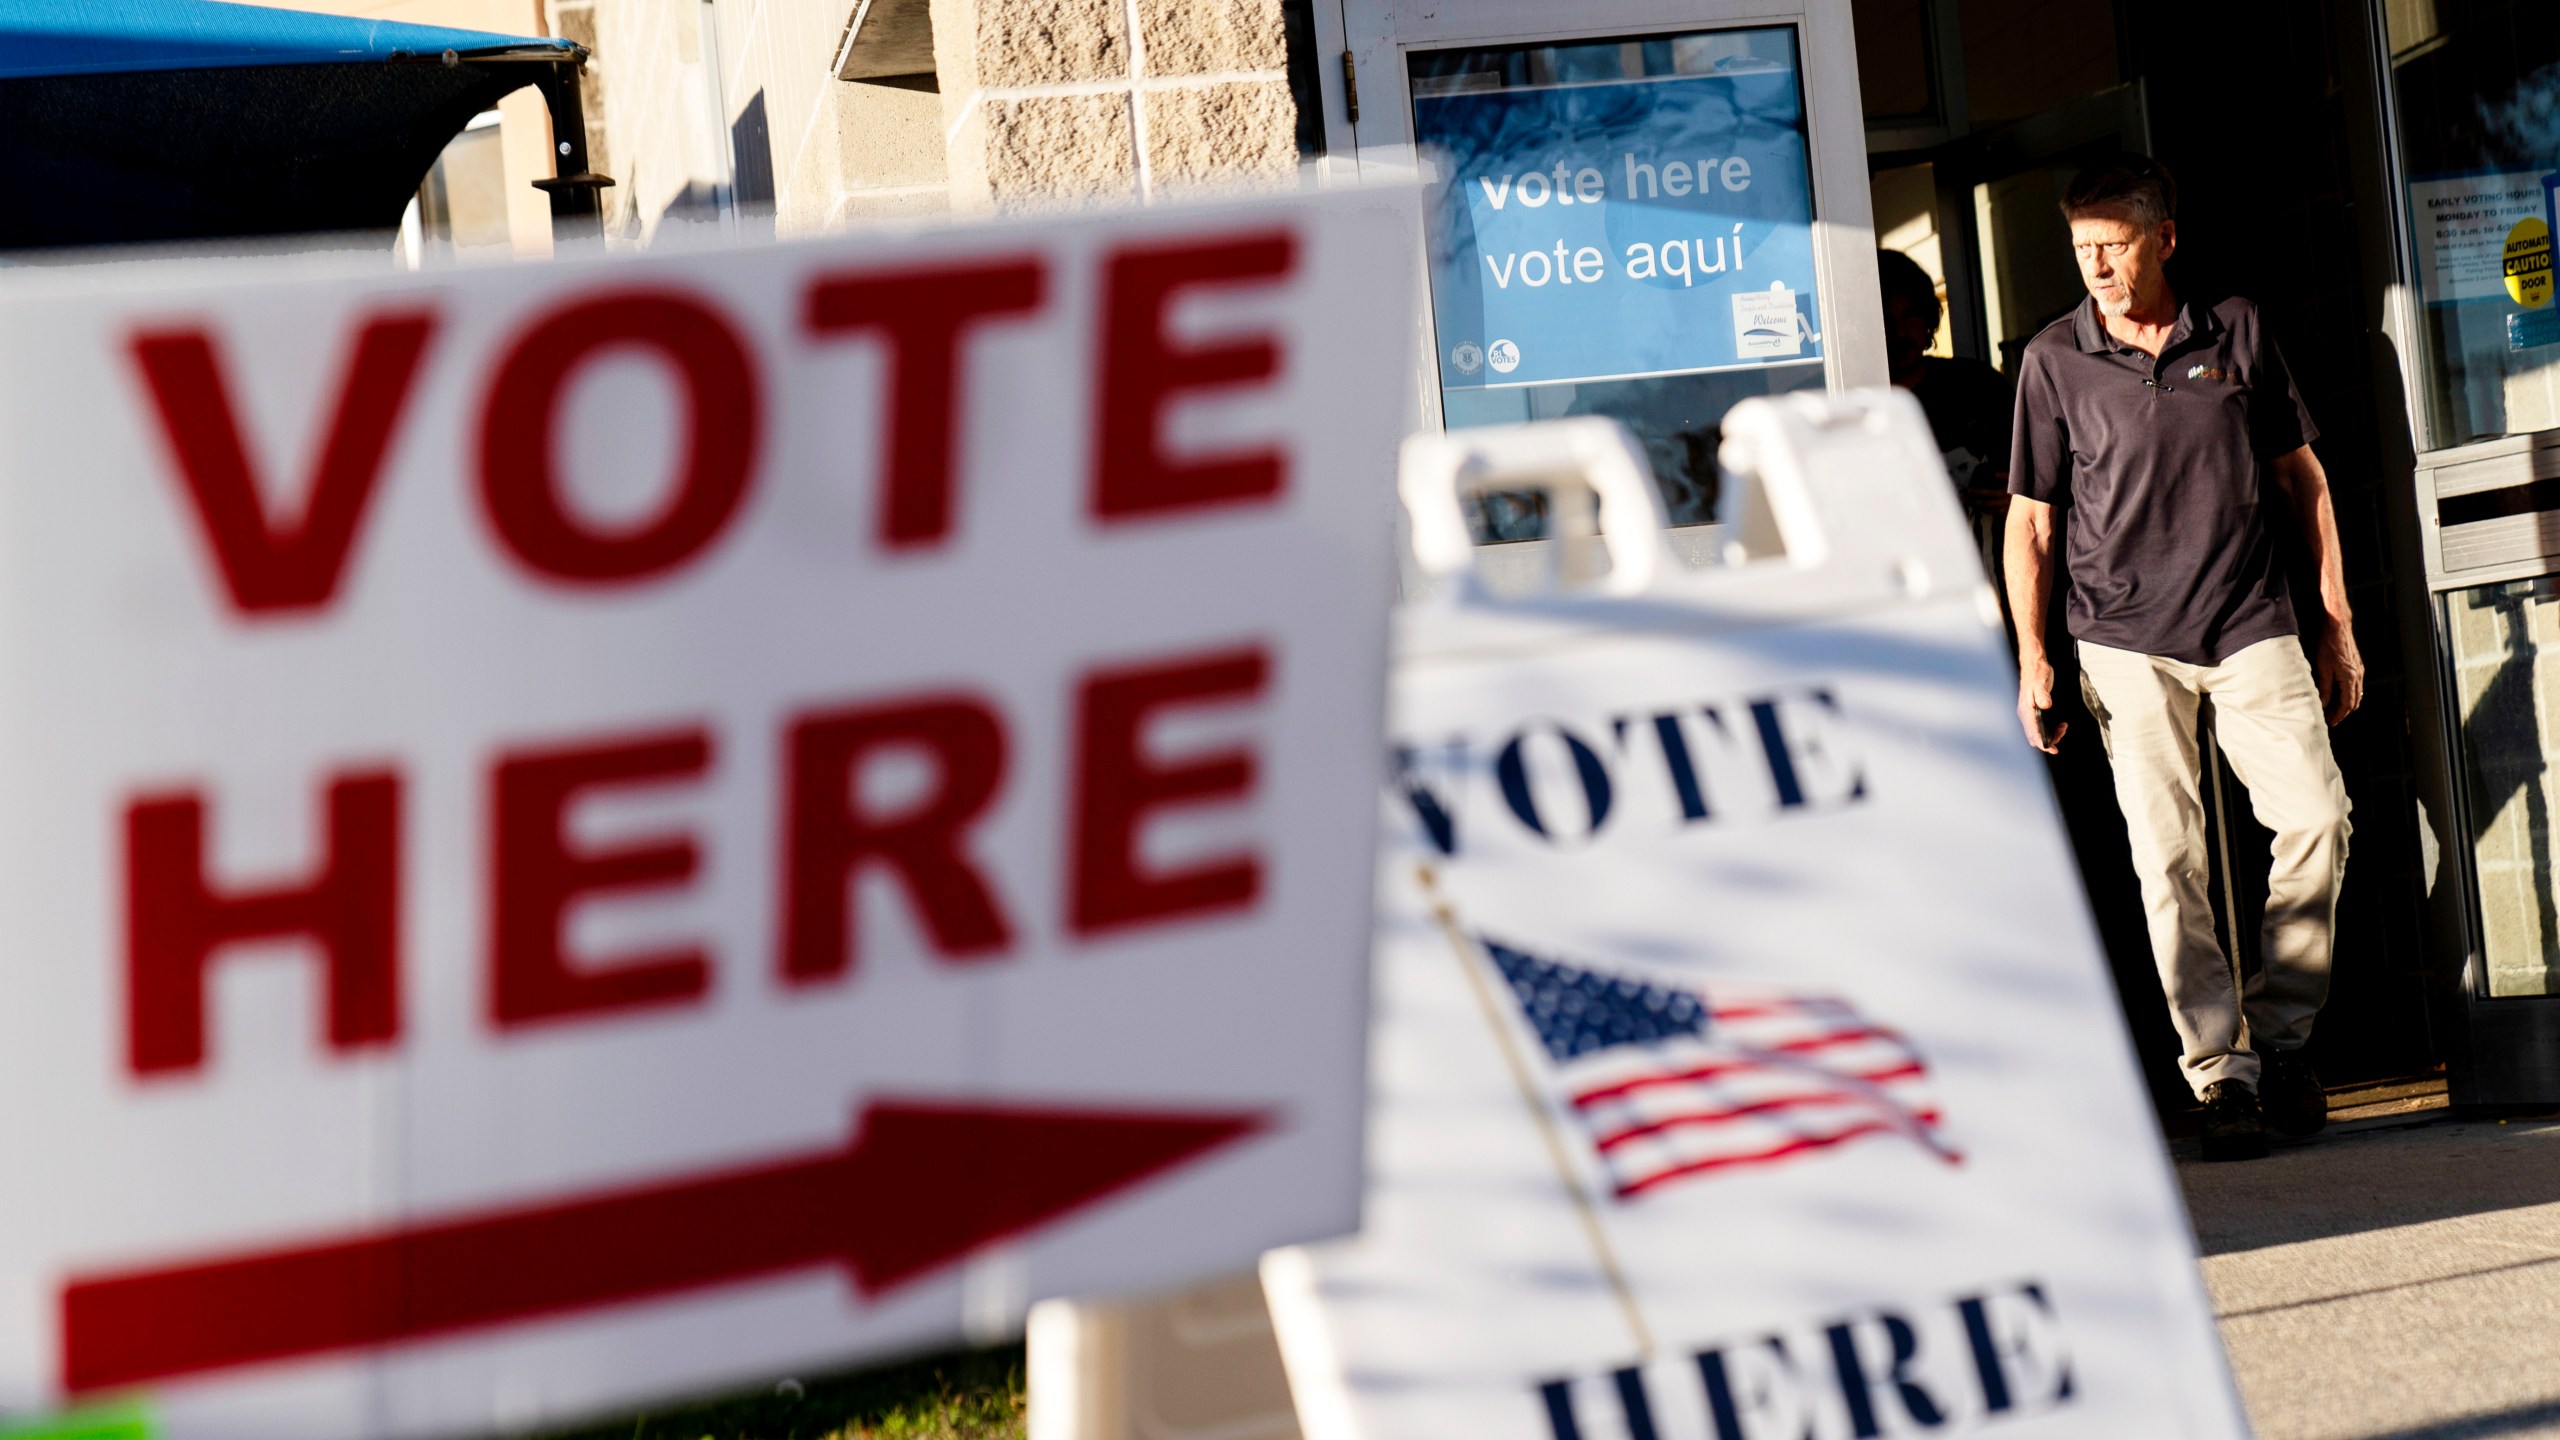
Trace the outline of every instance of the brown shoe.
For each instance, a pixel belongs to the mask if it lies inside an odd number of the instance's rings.
[[[2327,1097],[2311,1065],[2298,1050],[2262,1050],[2262,1071],[2258,1087],[2265,1127],[2286,1138],[2306,1138],[2320,1132],[2327,1122]]]
[[[2204,1124],[2202,1134],[2202,1158],[2209,1162],[2252,1160],[2265,1157],[2270,1151],[2257,1096],[2250,1086],[2237,1081],[2220,1081],[2207,1086],[2201,1097],[2204,1108]]]

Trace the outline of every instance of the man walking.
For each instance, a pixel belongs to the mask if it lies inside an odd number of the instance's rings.
[[[2081,172],[2062,204],[2089,299],[2034,337],[2019,368],[2005,547],[2021,674],[2019,715],[2031,744],[2054,753],[2066,728],[2052,718],[2054,674],[2045,646],[2056,526],[2084,697],[2107,747],[2139,877],[2154,955],[2182,1047],[2181,1070],[2205,1107],[2205,1159],[2264,1156],[2267,1129],[2304,1137],[2326,1124],[2326,1097],[2300,1052],[2328,990],[2334,914],[2349,836],[2348,801],[2325,733],[2361,703],[2362,678],[2325,474],[2309,445],[2317,433],[2251,301],[2178,296],[2162,269],[2177,247],[2175,182],[2156,162],[2128,155]],[[2261,970],[2242,995],[2211,915],[2199,768],[2198,709],[2210,700],[2215,738],[2273,840]],[[2295,524],[2317,563],[2324,623],[2315,655],[2306,657],[2274,544],[2273,526]]]

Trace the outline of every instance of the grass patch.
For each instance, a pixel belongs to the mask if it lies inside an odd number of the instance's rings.
[[[542,1440],[1021,1440],[1025,1433],[1024,1347],[1016,1344],[933,1356],[898,1365],[782,1383],[703,1402],[551,1434]]]

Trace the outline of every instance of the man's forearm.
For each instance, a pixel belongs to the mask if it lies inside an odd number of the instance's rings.
[[[2294,507],[2296,519],[2315,561],[2323,609],[2333,624],[2344,625],[2352,621],[2345,581],[2342,549],[2324,469],[2307,446],[2279,462],[2278,475]]]
[[[2321,599],[2328,623],[2321,630],[2312,657],[2328,723],[2337,725],[2361,706],[2363,667],[2355,638],[2344,575],[2343,553],[2323,468],[2307,444],[2275,461],[2274,476],[2292,505],[2303,535],[2316,560]]]
[[[2035,522],[2025,508],[2025,502],[2013,499],[2004,537],[2005,573],[2021,668],[2044,659],[2049,598],[2050,532]]]
[[[2323,483],[2314,488],[2304,521],[2306,533],[2314,537],[2313,546],[2317,561],[2322,604],[2330,620],[2339,626],[2351,623],[2351,615],[2344,574],[2343,555],[2332,504],[2326,487]]]

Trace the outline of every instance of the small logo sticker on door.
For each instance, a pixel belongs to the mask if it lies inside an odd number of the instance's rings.
[[[1509,339],[1496,339],[1487,350],[1487,360],[1494,372],[1507,374],[1516,369],[1521,360],[1520,349]]]
[[[1472,341],[1459,343],[1451,352],[1450,359],[1455,369],[1465,375],[1474,375],[1483,365],[1485,358],[1483,350]]]
[[[1732,298],[1737,357],[1744,359],[1801,354],[1804,339],[1795,303],[1795,294],[1782,284],[1775,284],[1767,291],[1735,293]]]

